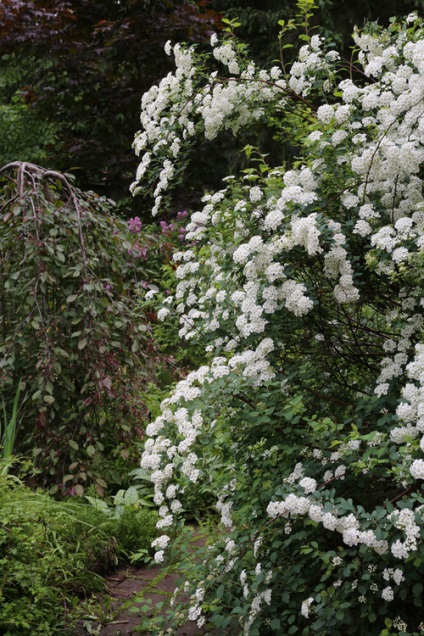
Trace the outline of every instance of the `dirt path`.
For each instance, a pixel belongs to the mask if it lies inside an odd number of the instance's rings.
[[[112,599],[111,608],[117,612],[116,618],[100,629],[99,636],[130,636],[134,634],[139,634],[142,626],[148,629],[149,619],[158,611],[156,607],[161,602],[167,605],[177,585],[178,574],[173,572],[164,574],[164,570],[157,565],[150,568],[122,568],[107,578],[110,595]],[[202,633],[195,621],[189,621],[175,633],[179,636],[196,636]],[[149,634],[148,630],[141,633]]]
[[[180,577],[177,564],[167,568],[159,565],[151,565],[139,568],[130,566],[121,567],[106,577],[107,585],[107,599],[103,605],[102,616],[90,616],[80,621],[79,630],[77,636],[130,636],[142,634],[148,634],[152,635],[157,633],[154,617],[158,615],[164,615],[169,609],[169,602],[178,584]],[[188,621],[172,635],[176,636],[199,636],[205,633],[204,629],[198,629],[196,621]],[[200,536],[194,531],[189,551],[193,552],[195,548],[205,543],[205,539]],[[177,601],[189,604],[189,598],[183,594],[179,594]]]

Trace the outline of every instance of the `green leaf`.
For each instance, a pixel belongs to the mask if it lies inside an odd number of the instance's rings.
[[[85,337],[78,342],[78,349],[81,350],[85,348],[87,344],[87,341]]]
[[[95,453],[95,449],[93,445],[89,445],[86,450],[87,453],[89,457],[93,457],[93,456]]]
[[[421,596],[422,593],[424,588],[423,589],[423,585],[420,583],[415,583],[412,589],[414,597],[415,596]]]

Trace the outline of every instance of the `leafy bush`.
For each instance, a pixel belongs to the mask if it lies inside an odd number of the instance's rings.
[[[135,562],[149,560],[150,545],[153,538],[157,536],[156,524],[158,517],[156,510],[152,510],[153,504],[151,500],[152,496],[151,484],[145,484],[132,485],[126,489],[120,489],[112,498],[111,504],[102,499],[85,496],[91,506],[105,517],[104,529],[118,539],[118,555],[125,560]],[[143,470],[137,469],[130,474],[133,479],[138,479]],[[144,473],[141,478],[146,481]]]
[[[166,529],[177,523],[186,501],[205,484],[215,490],[225,532],[205,561],[194,568],[186,587],[192,595],[187,617],[225,632],[241,628],[246,635],[293,634],[392,636],[423,632],[424,478],[423,368],[424,122],[424,26],[415,13],[385,29],[374,24],[355,32],[355,61],[349,66],[319,37],[308,32],[312,1],[299,1],[300,22],[307,26],[297,60],[288,70],[283,63],[268,70],[258,69],[235,37],[230,22],[223,43],[212,35],[210,57],[179,45],[166,47],[175,58],[177,69],[142,98],[142,128],[134,144],[142,159],[133,191],[156,179],[154,214],[162,209],[172,181],[183,177],[187,152],[197,134],[213,141],[223,129],[237,135],[242,128],[266,122],[279,143],[289,142],[297,154],[284,165],[269,165],[259,149],[245,148],[252,164],[238,177],[229,175],[220,191],[204,196],[204,208],[191,216],[186,235],[191,247],[174,255],[178,284],[174,298],[167,298],[160,317],[180,314],[180,337],[203,345],[209,361],[181,381],[162,404],[160,416],[148,426],[142,466],[150,471],[161,518],[157,528]],[[157,562],[163,561],[170,538],[166,533],[155,540]],[[226,470],[209,471],[207,460],[214,456],[226,463]]]
[[[112,215],[113,203],[90,193],[83,193],[73,187],[68,177],[31,164],[15,162],[1,169],[0,302],[2,325],[0,341],[0,389],[6,405],[6,412],[10,411],[17,384],[21,381],[22,395],[28,397],[23,411],[19,442],[22,451],[24,439],[37,447],[37,461],[46,482],[72,485],[82,492],[84,480],[94,480],[100,491],[106,486],[92,467],[94,456],[100,452],[110,452],[131,434],[140,435],[145,408],[136,398],[136,391],[146,371],[145,361],[151,348],[148,322],[137,306],[137,291],[143,281],[139,264],[128,258],[127,226]]]
[[[117,523],[113,524],[114,532],[119,539],[119,544],[121,559],[133,562],[144,562],[151,549],[151,545],[152,541],[157,535],[156,523],[158,519],[156,510],[151,510],[134,507],[126,507],[122,514],[119,518]]]

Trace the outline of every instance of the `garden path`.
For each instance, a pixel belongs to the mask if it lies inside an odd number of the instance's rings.
[[[140,613],[134,610],[137,606],[137,598],[141,599],[139,605],[144,608],[149,607],[146,611],[142,610],[143,621],[144,625],[157,612],[156,605],[162,601],[166,602],[173,595],[179,576],[178,572],[168,572],[164,574],[161,566],[153,566],[149,568],[138,568],[130,567],[122,568],[107,577],[109,592],[112,599],[111,609],[116,610],[116,618],[101,628],[98,636],[128,636],[141,633],[133,631],[140,626]],[[199,636],[202,632],[197,626],[196,621],[189,621],[177,631],[177,636]],[[128,602],[132,600],[133,604]]]
[[[107,593],[110,600],[104,605],[104,619],[81,621],[79,633],[75,636],[86,636],[90,634],[97,636],[135,636],[139,634],[155,634],[154,617],[169,610],[168,600],[173,596],[180,575],[177,563],[167,567],[159,565],[150,565],[143,567],[123,566],[106,576],[107,586]],[[175,632],[175,636],[200,636],[206,632],[198,627],[196,621],[188,621]],[[205,544],[205,537],[195,529],[190,543],[189,554],[197,547]],[[180,602],[188,603],[189,597],[182,594],[176,599]],[[163,601],[163,608],[156,606]]]

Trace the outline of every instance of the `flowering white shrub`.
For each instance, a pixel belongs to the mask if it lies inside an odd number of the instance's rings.
[[[424,299],[424,27],[414,13],[402,25],[393,21],[388,30],[374,26],[353,35],[359,52],[357,65],[347,69],[319,35],[311,38],[288,73],[273,65],[269,71],[257,68],[231,34],[221,42],[213,35],[210,58],[178,45],[166,49],[175,56],[176,71],[142,97],[142,131],[136,135],[135,148],[142,156],[133,193],[157,175],[154,213],[159,212],[165,192],[184,167],[184,158],[195,135],[213,139],[223,129],[236,134],[245,126],[270,125],[277,139],[292,143],[296,157],[288,165],[270,167],[258,153],[256,166],[226,180],[221,191],[203,196],[204,207],[192,215],[185,234],[192,248],[176,253],[178,289],[160,316],[165,320],[174,302],[182,338],[204,344],[208,364],[189,374],[163,403],[161,415],[150,426],[142,466],[151,471],[162,529],[174,525],[191,494],[207,482],[215,492],[226,536],[208,551],[207,561],[193,572],[190,618],[223,630],[237,627],[247,634],[418,634],[422,628],[424,556]],[[211,455],[220,456],[226,470],[208,469]],[[154,544],[166,550],[168,534]]]

